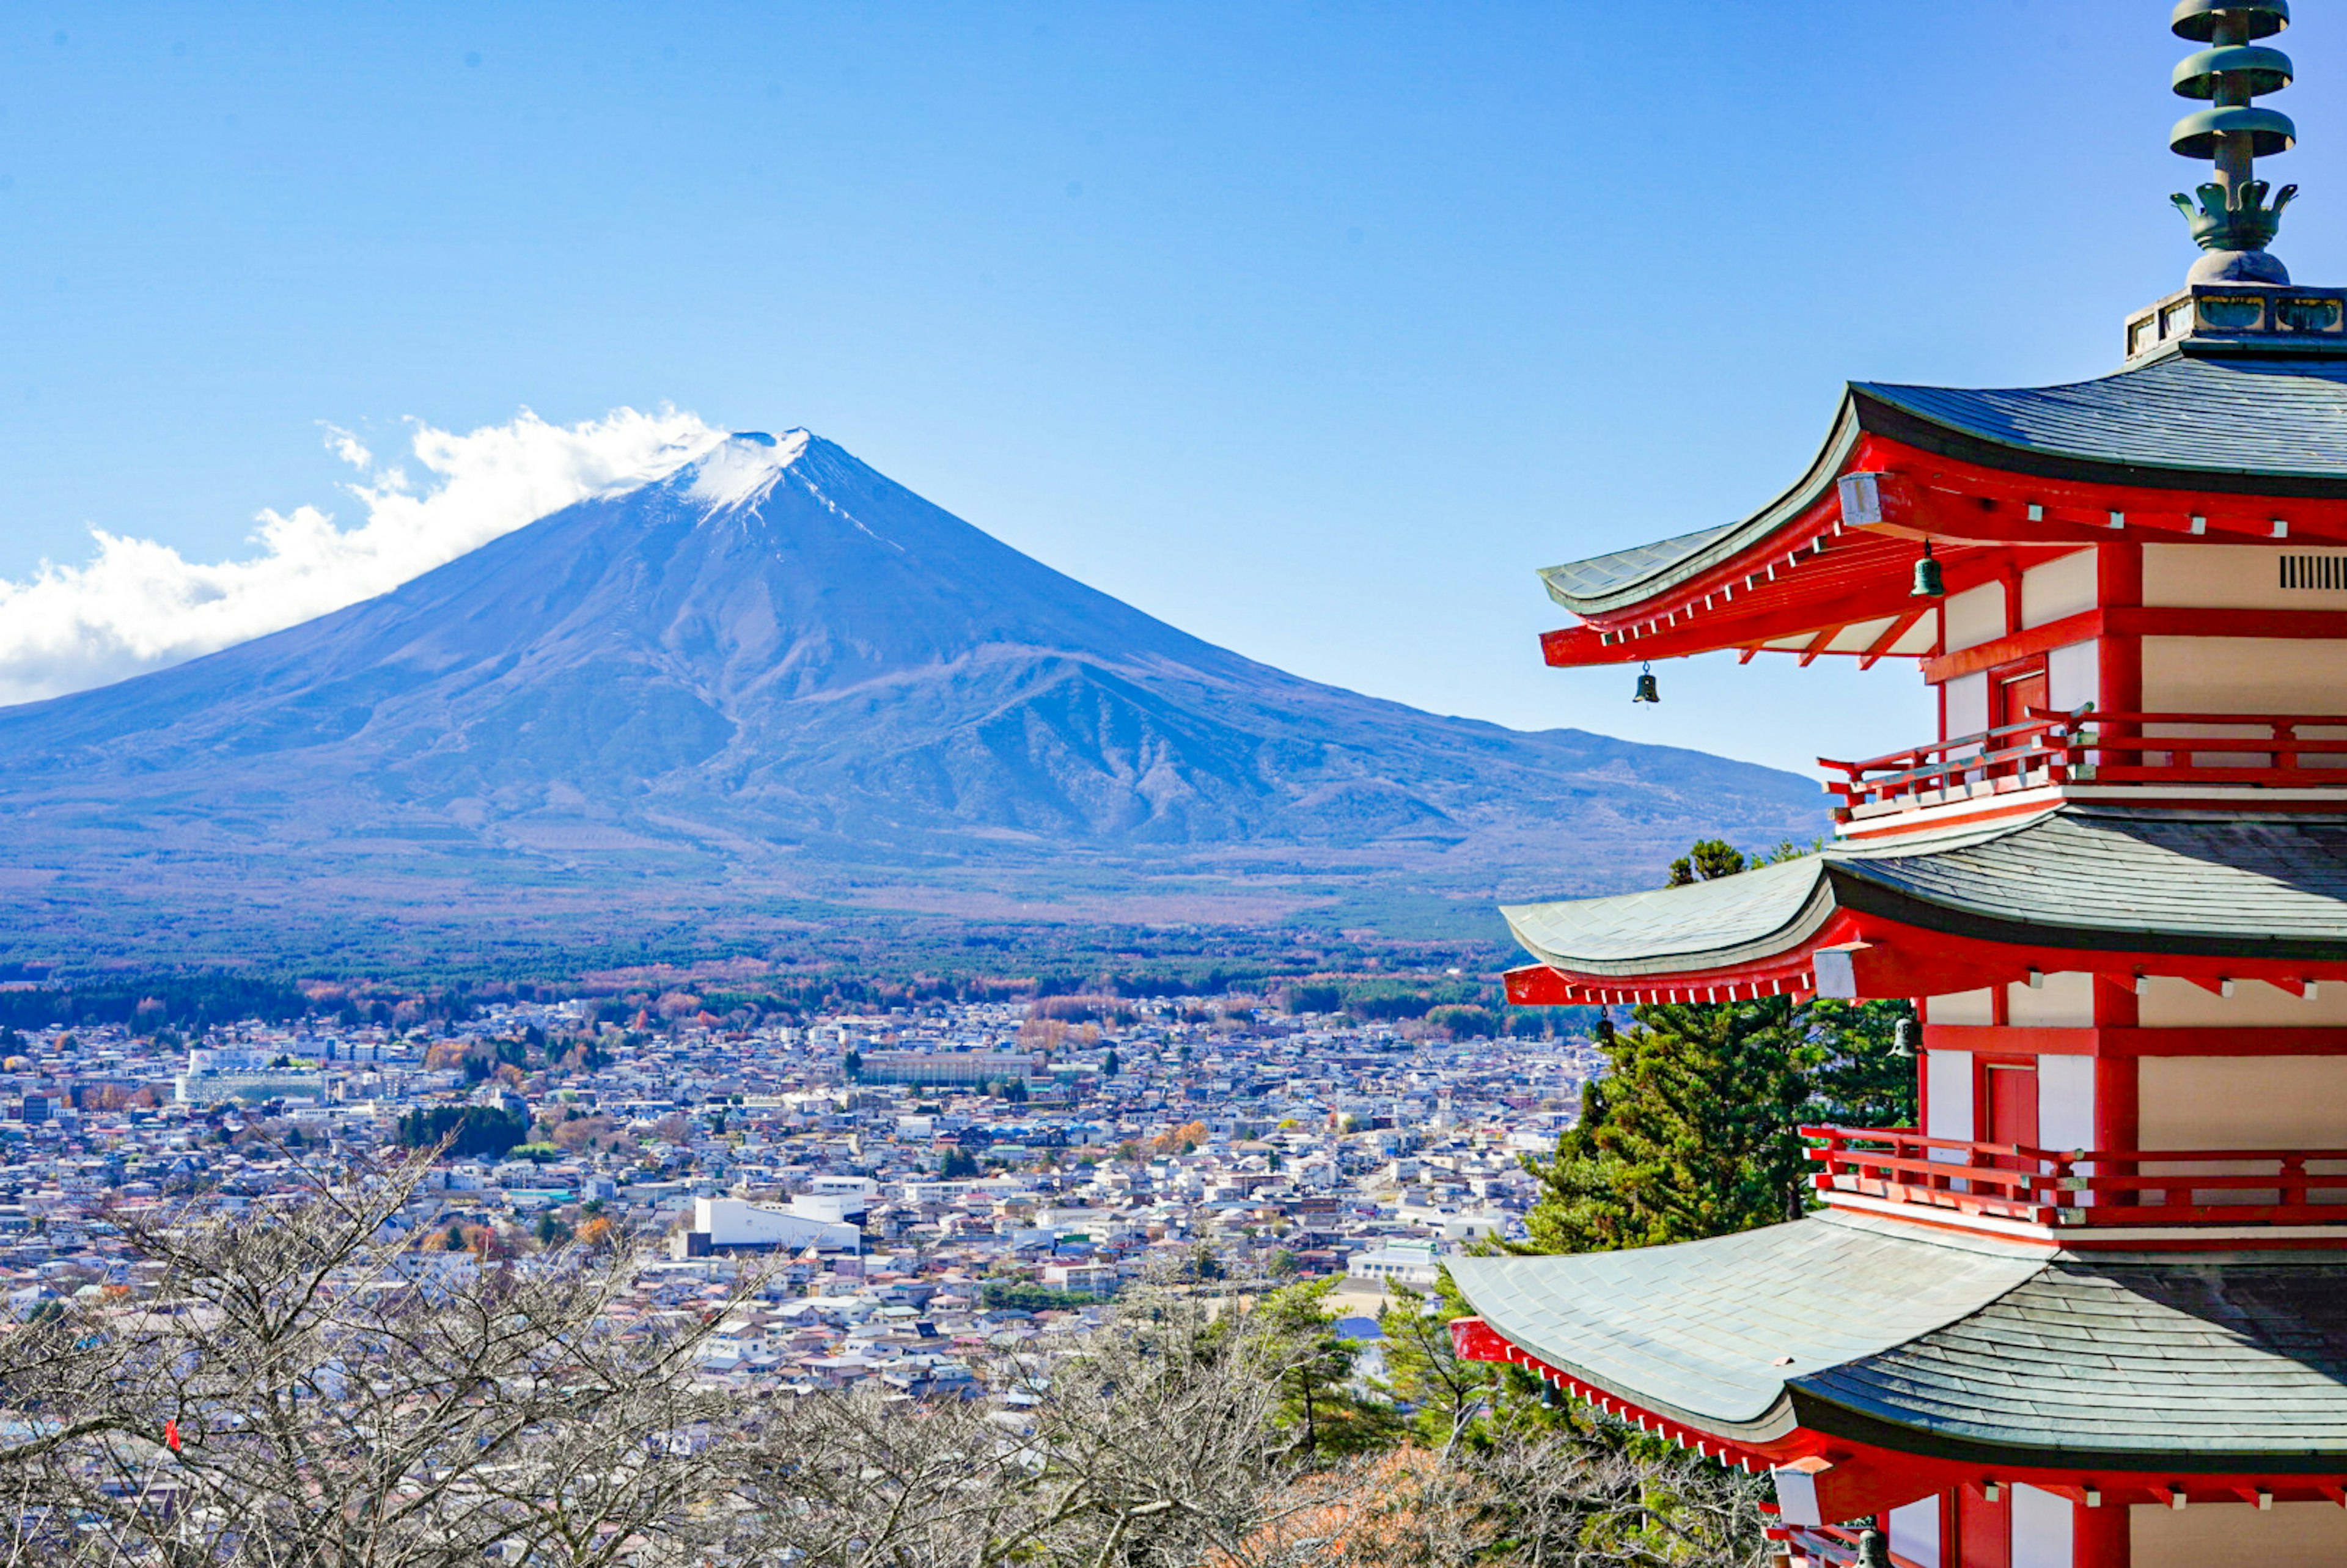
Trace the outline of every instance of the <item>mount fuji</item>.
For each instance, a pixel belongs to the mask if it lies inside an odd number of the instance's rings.
[[[1696,835],[1808,839],[1824,822],[1814,783],[1765,768],[1565,729],[1530,733],[1426,712],[1295,677],[1197,639],[1046,567],[898,486],[825,440],[738,434],[661,479],[559,510],[375,599],[163,671],[0,712],[0,958],[56,958],[61,951],[366,953],[424,930],[488,951],[525,930],[580,941],[641,927],[749,933],[886,909],[998,920],[1374,924],[1382,910],[1484,931],[1493,895],[1650,886],[1662,861]]]

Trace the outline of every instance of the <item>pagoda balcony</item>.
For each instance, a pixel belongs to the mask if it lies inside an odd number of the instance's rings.
[[[1824,785],[1837,799],[1831,814],[1839,824],[2040,791],[2068,796],[2139,802],[2151,797],[2254,803],[2260,792],[2318,792],[2318,797],[2347,802],[2347,714],[2287,715],[2188,712],[2095,712],[2090,706],[2073,712],[2031,709],[2022,721],[1860,762],[1819,758],[1819,765],[1845,775]]]
[[[2065,1244],[2096,1241],[2116,1245],[2158,1229],[2187,1239],[2195,1232],[2315,1227],[2347,1243],[2347,1149],[2245,1150],[2052,1150],[1935,1138],[1911,1130],[1812,1126],[1801,1130],[1813,1143],[1808,1156],[1820,1167],[1811,1180],[1829,1205],[2003,1232],[2058,1230]]]

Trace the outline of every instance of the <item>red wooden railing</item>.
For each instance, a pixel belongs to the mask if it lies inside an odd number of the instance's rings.
[[[2047,1225],[2131,1226],[2347,1224],[2347,1149],[2050,1151],[2015,1144],[1991,1144],[1928,1137],[1909,1129],[1802,1128],[1813,1143],[1808,1155],[1822,1167],[1812,1179],[1819,1191],[1850,1193],[1917,1207]]]
[[[2347,715],[2256,715],[2176,712],[2083,712],[2074,715],[2045,715],[2061,722],[2052,743],[2073,772],[2089,766],[2095,781],[2108,783],[2220,783],[2282,786],[2347,783]],[[2318,738],[2301,735],[2306,729],[2330,729],[2340,733]]]
[[[2076,781],[2110,784],[2219,784],[2280,787],[2347,784],[2347,714],[2276,715],[2137,712],[2094,712],[2091,705],[2073,712],[2032,708],[2020,722],[1860,762],[1819,758],[1820,765],[1846,775],[1825,785],[1839,799],[1835,815],[1844,819],[1863,805],[1925,804],[1923,797],[1987,786],[1991,794]]]
[[[1845,779],[1827,782],[1826,790],[1839,796],[1837,816],[1860,806],[1885,803],[1917,803],[1921,796],[1986,782],[1995,788],[2029,787],[2065,781],[2069,764],[2062,741],[2067,738],[2064,727],[2084,715],[2032,713],[2023,721],[1860,762],[1819,758],[1820,767],[1843,771]]]

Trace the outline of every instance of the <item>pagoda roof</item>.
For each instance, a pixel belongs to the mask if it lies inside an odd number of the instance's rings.
[[[2201,490],[2251,487],[2259,494],[2347,492],[2347,364],[2209,359],[2176,355],[2091,381],[2042,388],[1975,390],[1874,384],[1853,384],[1862,425],[1927,450],[2045,477],[2157,486],[2175,478]],[[2321,488],[2304,491],[2277,482],[2311,481]]]
[[[1739,1442],[1768,1442],[1799,1429],[1965,1460],[2211,1471],[2334,1467],[2347,1451],[2347,1263],[2252,1253],[2176,1259],[2052,1254],[1837,1213],[1712,1239],[1614,1253],[1451,1259],[1450,1273],[1490,1328],[1549,1367],[1658,1416]]]
[[[2347,961],[2347,818],[2136,810],[2071,804],[2031,816],[1941,834],[1829,845],[1819,853],[1685,886],[1587,899],[1509,906],[1501,910],[1518,940],[1542,963],[1563,972],[1601,976],[1685,974],[1748,968],[1826,938],[1840,916],[1872,917],[1952,936],[2052,948],[2188,954],[2246,959]]]
[[[2274,497],[2347,497],[2347,363],[2168,355],[2093,380],[2038,388],[1971,389],[1870,383],[1849,384],[1830,435],[1800,481],[1747,518],[1542,570],[1551,598],[1577,616],[1600,617],[1645,604],[1743,558],[1757,558],[1815,530],[1815,513],[1869,437],[2002,473],[2079,483]]]

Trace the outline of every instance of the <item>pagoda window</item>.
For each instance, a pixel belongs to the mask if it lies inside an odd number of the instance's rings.
[[[2149,544],[2144,547],[2143,601],[2149,606],[2203,608],[2330,610],[2347,609],[2347,551],[2258,546],[2203,546]]]
[[[2347,593],[2347,558],[2335,553],[2286,553],[2280,559],[2279,587],[2286,593],[2294,591]]]

